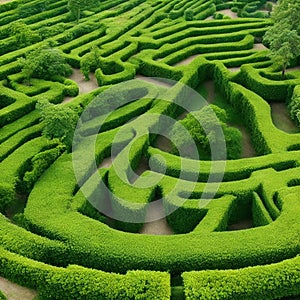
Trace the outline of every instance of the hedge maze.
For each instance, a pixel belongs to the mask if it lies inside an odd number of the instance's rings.
[[[261,44],[262,37],[271,22],[265,1],[187,0],[130,0],[104,0],[97,6],[83,10],[78,24],[70,15],[66,0],[17,0],[0,5],[0,213],[0,275],[17,283],[37,290],[42,299],[171,299],[266,299],[300,296],[300,132],[296,129],[293,133],[285,132],[273,124],[272,103],[281,103],[296,121],[296,113],[300,106],[300,71],[293,67],[282,80],[279,66],[268,57],[269,50]],[[254,156],[246,157],[241,154],[226,161],[196,160],[165,149],[159,142],[159,134],[152,134],[153,128],[162,127],[161,118],[152,118],[153,114],[169,117],[179,121],[185,112],[181,103],[185,85],[197,90],[206,98],[211,91],[204,88],[209,81],[216,91],[210,102],[219,118],[218,109],[227,116],[223,122],[229,127],[244,128],[243,134],[238,135],[241,141],[244,133],[250,135]],[[113,164],[95,169],[86,157],[88,144],[80,143],[69,154],[57,140],[48,141],[42,134],[44,124],[40,120],[40,112],[34,107],[41,98],[60,106],[66,106],[80,113],[90,109],[81,134],[86,140],[95,139],[95,159],[98,167],[111,156],[112,146],[117,148]],[[30,85],[25,84],[19,59],[49,40],[54,41],[72,68],[81,69],[87,79],[94,74],[100,87],[88,93],[79,95],[76,81],[61,77],[46,79],[33,78]],[[168,213],[167,221],[174,235],[143,235],[139,233],[146,220],[146,204],[163,198],[163,210]],[[88,190],[101,205],[109,204],[112,211],[125,211],[127,219],[123,221],[113,220],[97,211],[88,201],[81,189]],[[102,112],[93,107],[93,100],[108,101],[110,87],[121,97],[114,99],[118,108],[105,120],[98,132]],[[16,43],[17,36],[11,34],[11,24],[21,21],[31,35],[22,43]],[[158,82],[148,77],[160,77],[180,82],[175,84]],[[130,91],[138,100],[122,103]],[[120,82],[136,79],[130,90]],[[137,213],[145,221],[133,221]],[[292,67],[299,66],[300,61],[294,61]],[[219,181],[213,200],[211,195]],[[148,166],[144,169],[140,166],[145,161]],[[167,97],[169,101],[161,100],[160,95]],[[144,182],[154,183],[142,188]],[[72,101],[63,101],[72,96]]]

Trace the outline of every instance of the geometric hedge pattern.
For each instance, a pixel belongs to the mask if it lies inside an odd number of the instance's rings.
[[[300,71],[291,70],[283,81],[278,66],[268,58],[269,50],[261,45],[261,39],[271,22],[264,8],[265,1],[191,1],[123,0],[103,1],[95,7],[83,11],[78,25],[70,16],[66,1],[17,0],[0,5],[0,179],[0,275],[21,284],[38,290],[43,299],[170,299],[171,294],[176,299],[231,299],[275,299],[300,295],[300,220],[300,133],[296,130],[292,133],[283,131],[274,124],[271,107],[275,102],[287,106],[295,94],[299,93]],[[113,112],[105,122],[97,136],[95,160],[99,166],[109,155],[119,129],[127,130],[119,142],[120,148],[113,165],[99,168],[97,173],[114,196],[110,198],[103,192],[98,201],[109,202],[113,211],[121,207],[131,217],[159,196],[163,197],[164,211],[175,211],[166,218],[174,235],[138,235],[144,224],[114,221],[94,209],[80,190],[73,170],[72,153],[66,153],[57,142],[48,140],[41,135],[43,125],[35,105],[39,99],[47,99],[54,104],[67,106],[81,113],[96,96],[99,100],[110,86],[135,78],[139,79],[137,90],[143,89],[143,95],[137,100],[122,106]],[[212,82],[219,98],[213,103],[238,116],[245,133],[250,136],[255,155],[226,161],[224,177],[214,198],[210,198],[209,190],[214,187],[215,182],[207,183],[209,176],[220,174],[224,165],[223,161],[211,162],[179,157],[158,146],[157,137],[150,134],[152,126],[162,126],[159,119],[146,118],[153,113],[177,119],[183,114],[176,104],[182,92],[180,85],[159,84],[159,93],[168,95],[169,102],[157,99],[157,85],[149,77],[167,78],[189,86],[206,96],[203,84]],[[24,84],[19,59],[48,39],[54,40],[69,64],[76,70],[95,45],[99,48],[100,61],[93,73],[100,87],[88,93],[78,95],[78,84],[69,78],[56,78],[52,80],[33,79],[31,87]],[[41,37],[24,48],[18,45],[10,33],[10,23],[21,19],[31,31]],[[90,164],[82,163],[80,182],[95,190],[95,175]],[[98,125],[97,119],[87,120],[83,136],[93,136]],[[249,219],[253,222],[251,228],[240,230],[230,230],[230,226]],[[140,188],[138,183],[146,177],[156,182],[152,187]],[[137,171],[145,161],[152,163],[137,176],[129,172],[130,167]],[[141,127],[147,133],[138,138],[132,133]],[[83,145],[76,150],[84,157],[86,149]],[[176,185],[176,197],[167,196]],[[204,208],[198,202],[211,200]],[[120,93],[126,93],[126,85],[120,88]],[[230,18],[234,11],[236,18]],[[67,103],[66,97],[73,97]]]

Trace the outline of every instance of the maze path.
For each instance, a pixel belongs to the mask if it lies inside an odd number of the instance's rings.
[[[122,1],[102,1],[98,6],[84,11],[78,25],[71,19],[67,9],[67,1],[39,1],[8,2],[0,6],[0,142],[0,211],[0,275],[37,290],[47,299],[98,299],[102,297],[106,299],[169,299],[171,294],[170,277],[183,274],[183,286],[178,289],[189,299],[197,299],[207,292],[207,278],[220,279],[226,273],[225,280],[241,276],[241,286],[248,290],[247,298],[252,299],[269,288],[266,282],[276,282],[275,286],[283,287],[270,292],[272,299],[299,294],[299,220],[299,132],[291,133],[282,131],[272,118],[271,109],[274,102],[282,103],[290,101],[291,93],[300,83],[300,76],[296,65],[285,81],[280,79],[276,67],[267,55],[269,51],[259,42],[266,29],[271,23],[260,3],[251,0],[246,3],[225,1]],[[167,116],[175,120],[184,118],[187,112],[177,108],[186,101],[182,96],[184,89],[178,84],[159,81],[150,77],[169,78],[196,89],[209,79],[227,102],[225,107],[240,115],[250,135],[257,157],[211,162],[180,157],[157,148],[153,128],[164,128],[160,116]],[[9,31],[10,23],[18,19],[22,12],[22,22],[43,39],[54,39],[70,65],[77,71],[96,45],[99,49],[99,64],[93,67],[89,89],[85,90],[78,83],[78,71],[69,79],[61,78],[56,81],[33,79],[31,86],[25,86],[18,58],[42,44],[42,40],[19,49]],[[93,118],[85,119],[82,132],[83,141],[74,152],[78,172],[75,177],[74,155],[62,152],[60,146],[40,136],[43,126],[35,106],[38,99],[45,98],[57,105],[64,105],[82,112],[95,98],[104,102],[108,87],[135,78],[139,80],[131,85],[122,85],[118,91],[123,96],[115,101],[118,107],[107,119],[101,111]],[[147,204],[159,198],[163,199],[161,209],[168,213],[177,209],[166,217],[170,230],[166,236],[138,235],[147,219]],[[94,206],[106,206],[115,213],[126,213],[126,220],[115,220],[96,211],[82,191],[89,191]],[[19,202],[15,194],[23,194],[27,202],[23,214],[11,215],[8,210]],[[246,280],[259,271],[267,278],[258,287]],[[124,104],[124,100],[129,88],[137,93],[144,92],[137,100]],[[253,228],[234,230],[232,225],[249,219]],[[95,167],[89,160],[88,147],[95,138]],[[210,298],[222,290],[216,283],[208,293]],[[198,110],[201,105],[187,100],[187,108]],[[218,187],[216,195],[212,196],[224,168],[224,176]],[[48,162],[44,165],[34,163],[41,157]],[[112,146],[116,144],[118,152],[111,153]],[[131,223],[138,216],[142,216],[142,221]],[[216,95],[207,94],[209,103]],[[100,121],[103,125],[98,133]]]

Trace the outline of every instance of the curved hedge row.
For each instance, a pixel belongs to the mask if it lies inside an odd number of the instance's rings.
[[[251,267],[239,270],[213,271],[189,272],[183,274],[185,293],[186,299],[211,299],[215,298],[222,299],[252,299],[256,298],[261,299],[280,299],[283,297],[289,297],[298,296],[300,292],[300,279],[299,275],[300,267],[300,257],[298,257],[280,263],[263,266]],[[215,282],[212,287],[211,282]]]
[[[255,298],[273,299],[299,295],[299,186],[300,170],[299,133],[289,134],[277,128],[274,124],[269,102],[287,102],[294,120],[298,112],[297,100],[300,74],[293,72],[280,81],[275,64],[267,57],[268,50],[260,51],[255,45],[272,22],[261,11],[266,1],[161,1],[121,0],[103,1],[97,6],[84,9],[79,23],[75,24],[67,9],[67,1],[27,1],[0,4],[1,29],[0,92],[0,211],[5,215],[0,215],[0,275],[18,283],[38,290],[40,296],[46,299],[167,299],[175,296],[176,277],[182,274],[183,286],[179,287],[179,298],[194,299],[251,299]],[[261,156],[214,162],[184,158],[160,150],[159,138],[168,128],[162,116],[178,119],[190,110],[197,110],[201,107],[182,85],[203,91],[202,84],[209,80],[213,81],[219,94],[207,93],[207,99],[227,113],[230,122],[248,129],[255,152]],[[31,87],[24,84],[20,65],[17,59],[49,39],[56,41],[68,63],[86,73],[93,72],[100,87],[87,94],[78,95],[83,78],[73,80],[57,77],[50,80],[33,79]],[[54,141],[50,142],[40,135],[44,126],[34,105],[42,97],[57,105],[66,105],[80,114],[86,109],[89,114],[84,117],[79,144],[74,144],[73,153],[64,153],[64,147]],[[147,219],[147,204],[161,198],[168,225],[175,234],[170,236],[138,235]],[[11,22],[18,19],[21,12],[25,26],[35,37],[24,47],[16,44],[10,30]],[[167,78],[177,81],[156,86],[150,76]],[[223,9],[229,9],[246,18],[231,19],[223,15]],[[113,214],[124,218],[114,220],[96,209],[106,207]],[[251,229],[233,230],[233,226],[251,220]],[[90,160],[89,145],[95,139],[95,156]],[[113,165],[98,169],[105,158],[113,160]],[[108,117],[100,103],[116,109]],[[125,83],[120,88],[113,85],[138,77],[134,84]],[[60,104],[67,96],[73,97],[69,103]],[[12,205],[22,206],[16,215]],[[203,20],[211,15],[216,20]],[[131,93],[132,102],[125,102]],[[236,72],[231,72],[230,67],[237,67]],[[108,94],[112,85],[114,95]],[[99,122],[103,123],[99,132]]]

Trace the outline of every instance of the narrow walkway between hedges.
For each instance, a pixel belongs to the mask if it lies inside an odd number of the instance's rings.
[[[79,88],[79,94],[83,94],[88,93],[94,90],[99,87],[96,79],[95,75],[92,73],[89,74],[90,80],[88,81],[85,80],[83,75],[79,69],[73,69],[73,73],[72,74],[69,78],[70,79],[77,83]],[[63,103],[67,103],[71,101],[75,98],[73,97],[65,97]]]
[[[9,300],[30,300],[34,299],[37,295],[37,292],[33,290],[23,287],[7,280],[6,278],[0,277],[0,289],[4,294],[7,298]]]
[[[139,74],[138,73],[135,77],[135,79],[137,79],[145,81],[159,86],[166,87],[168,88],[172,86],[172,82],[170,80],[170,84],[169,82],[165,82],[161,81],[160,80],[153,77],[149,77]]]
[[[285,103],[276,103],[272,102],[274,103],[270,103],[272,118],[274,125],[279,129],[285,132],[290,133],[298,133],[299,131],[299,127],[294,123],[290,117],[287,107]]]
[[[172,229],[171,229],[166,220],[164,212],[164,209],[161,202],[155,202],[155,205],[151,206],[148,210],[146,216],[146,221],[149,220],[154,220],[156,221],[151,221],[147,223],[145,223],[140,232],[141,234],[162,235],[172,235],[173,233]]]

